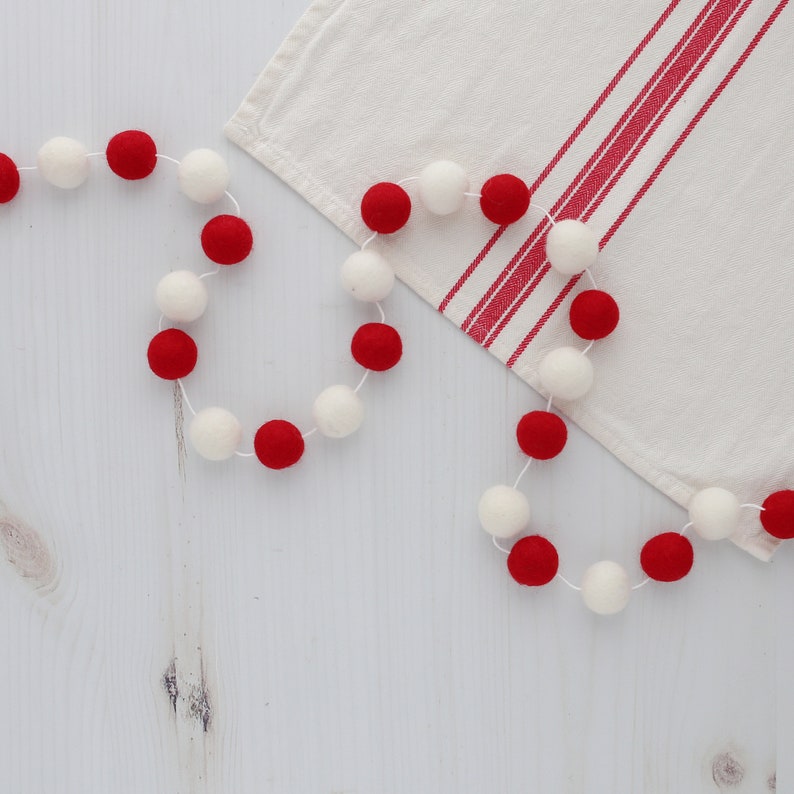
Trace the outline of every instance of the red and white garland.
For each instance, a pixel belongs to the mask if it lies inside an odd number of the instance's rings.
[[[202,249],[217,268],[200,276],[186,270],[169,273],[157,286],[155,299],[161,311],[160,329],[148,347],[149,368],[161,378],[178,382],[193,416],[188,433],[198,454],[211,460],[254,455],[269,469],[285,469],[303,456],[306,437],[316,432],[338,439],[356,431],[364,416],[358,392],[370,371],[385,371],[396,365],[402,356],[402,341],[397,331],[386,323],[380,302],[390,293],[395,277],[386,259],[366,246],[379,234],[391,234],[403,228],[411,214],[412,202],[403,184],[417,182],[419,199],[430,212],[442,216],[457,212],[469,197],[477,197],[485,218],[503,227],[519,221],[532,206],[543,211],[551,224],[545,243],[549,266],[564,276],[586,273],[592,285],[573,299],[568,316],[573,332],[590,344],[581,350],[567,345],[548,352],[539,365],[538,377],[549,398],[545,410],[528,412],[518,423],[515,436],[528,461],[513,485],[494,485],[483,493],[478,508],[480,523],[506,557],[508,570],[517,583],[536,588],[557,578],[581,593],[585,605],[597,614],[614,614],[626,608],[631,592],[650,581],[671,582],[687,576],[693,564],[694,549],[685,534],[690,527],[705,540],[729,538],[736,531],[743,507],[759,511],[761,527],[777,539],[794,538],[794,490],[773,491],[760,505],[744,504],[725,488],[713,487],[696,492],[688,505],[690,521],[678,532],[664,532],[649,539],[640,550],[640,564],[647,578],[633,587],[625,568],[610,559],[596,562],[585,571],[580,585],[574,585],[559,573],[559,557],[553,542],[539,534],[526,534],[530,526],[530,505],[518,486],[533,460],[543,461],[558,457],[567,443],[567,427],[559,415],[551,411],[554,399],[570,401],[583,397],[593,385],[593,367],[586,355],[594,343],[610,335],[620,322],[617,302],[597,286],[591,271],[600,250],[597,236],[578,219],[555,219],[544,209],[532,204],[527,184],[511,173],[488,178],[478,193],[469,192],[469,178],[460,166],[449,161],[434,161],[416,177],[373,185],[361,199],[361,217],[373,234],[342,266],[342,283],[356,299],[377,304],[381,322],[367,323],[357,330],[350,345],[353,358],[366,370],[356,388],[334,384],[315,399],[313,411],[316,427],[304,433],[286,419],[272,419],[261,425],[254,435],[252,454],[238,451],[243,429],[233,413],[216,406],[194,411],[181,382],[197,365],[198,351],[193,339],[179,328],[161,329],[164,318],[182,323],[198,320],[209,300],[203,279],[246,259],[253,247],[253,236],[228,188],[229,174],[223,159],[210,149],[191,152],[181,162],[157,153],[155,142],[145,132],[129,130],[112,137],[104,152],[89,153],[80,143],[68,138],[53,138],[38,151],[37,166],[19,169],[7,155],[0,154],[0,203],[10,202],[20,189],[20,170],[39,170],[47,181],[65,190],[80,186],[88,176],[88,158],[104,154],[113,173],[127,180],[140,180],[152,173],[159,157],[178,164],[181,191],[199,203],[211,203],[225,196],[235,205],[236,215],[220,214],[205,224],[201,234]],[[509,550],[498,541],[513,539]]]
[[[569,319],[572,331],[588,343],[582,350],[567,345],[549,351],[539,364],[538,377],[549,399],[545,410],[527,412],[519,421],[516,430],[518,445],[529,460],[512,486],[499,484],[484,491],[477,510],[482,528],[493,537],[494,545],[507,554],[507,570],[518,584],[533,587],[544,585],[557,578],[580,593],[586,606],[598,614],[615,614],[627,606],[631,592],[651,581],[672,582],[687,576],[694,562],[694,549],[685,533],[691,528],[705,540],[730,538],[737,530],[742,509],[759,510],[761,527],[780,540],[794,537],[794,489],[773,492],[760,505],[744,504],[729,490],[714,486],[695,493],[688,506],[690,521],[678,532],[664,532],[649,539],[640,550],[640,564],[647,578],[633,586],[625,569],[618,563],[607,559],[594,563],[585,572],[579,586],[572,583],[559,573],[559,555],[552,541],[539,534],[527,534],[530,527],[530,504],[518,486],[533,460],[543,461],[558,457],[567,443],[567,427],[561,417],[551,411],[554,399],[572,401],[582,398],[592,386],[594,373],[587,355],[594,343],[612,334],[619,322],[619,307],[610,294],[598,289],[591,271],[600,250],[597,236],[578,219],[555,219],[539,206],[552,224],[545,241],[546,257],[551,267],[564,277],[585,273],[591,287],[577,294],[570,306]],[[417,178],[420,198],[430,211],[443,215],[459,210],[467,196],[478,197],[483,214],[491,221],[502,226],[518,222],[533,205],[527,185],[515,175],[501,174],[486,181],[478,193],[471,193],[464,170],[452,162],[443,161],[430,164]],[[369,227],[384,234],[398,230],[407,220],[411,202],[400,184],[382,183],[369,190],[362,205],[362,216]],[[499,540],[513,540],[509,549],[502,546]]]
[[[179,161],[158,153],[155,142],[146,132],[130,129],[112,137],[104,152],[89,153],[77,140],[61,137],[49,140],[38,152],[37,165],[20,168],[6,155],[0,154],[0,203],[10,202],[20,190],[20,170],[38,170],[47,181],[63,190],[80,187],[89,175],[89,158],[104,155],[112,172],[126,180],[139,180],[150,176],[161,158],[177,165],[180,190],[197,203],[211,204],[225,197],[234,204],[235,214],[219,214],[208,221],[201,230],[201,245],[204,253],[217,267],[200,275],[184,269],[167,274],[157,285],[154,298],[161,313],[159,331],[151,340],[147,352],[149,366],[156,376],[178,383],[192,415],[187,434],[197,452],[208,460],[223,460],[235,455],[257,458],[266,468],[282,469],[294,464],[303,456],[306,438],[318,431],[326,437],[339,438],[349,435],[360,427],[365,413],[359,393],[370,371],[386,371],[396,365],[402,356],[402,343],[399,333],[387,323],[380,303],[391,292],[395,274],[385,259],[365,246],[346,260],[342,268],[342,283],[356,299],[376,304],[381,320],[363,325],[354,334],[351,345],[352,357],[366,370],[355,388],[340,384],[327,387],[313,402],[314,427],[304,433],[286,419],[272,419],[260,425],[253,438],[253,453],[242,452],[238,449],[244,435],[241,424],[231,411],[216,405],[196,411],[190,402],[182,380],[192,372],[198,361],[198,347],[190,335],[178,327],[162,328],[165,319],[182,324],[193,322],[202,317],[209,299],[204,279],[218,273],[222,267],[238,264],[247,258],[253,247],[253,235],[250,227],[240,216],[239,204],[227,190],[230,172],[219,154],[207,149],[194,150]]]

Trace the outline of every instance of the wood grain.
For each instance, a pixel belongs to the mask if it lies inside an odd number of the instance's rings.
[[[475,504],[483,487],[516,475],[521,463],[510,438],[517,417],[541,400],[404,287],[397,289],[385,308],[405,338],[406,358],[396,371],[366,383],[367,421],[359,434],[337,444],[313,436],[299,468],[268,473],[247,459],[212,466],[179,447],[179,399],[147,371],[144,352],[158,320],[151,296],[156,281],[172,267],[203,268],[196,235],[213,210],[192,205],[176,191],[173,170],[163,163],[145,184],[122,184],[95,160],[89,184],[72,194],[57,193],[28,172],[19,199],[0,210],[0,238],[5,278],[0,304],[6,331],[0,339],[2,454],[0,458],[0,586],[5,607],[0,613],[0,791],[28,794],[107,792],[369,793],[568,792],[754,792],[787,789],[794,725],[788,661],[794,652],[788,618],[794,560],[786,549],[768,566],[727,545],[698,546],[695,572],[682,585],[644,587],[619,619],[594,620],[571,590],[554,586],[536,593],[516,588],[503,571],[504,560],[475,525]],[[74,135],[98,150],[115,131],[134,126],[153,132],[162,152],[178,157],[199,145],[216,148],[229,158],[235,195],[257,234],[255,255],[212,282],[210,310],[196,329],[201,365],[187,383],[193,403],[226,405],[248,428],[278,415],[308,426],[312,396],[333,382],[356,383],[346,341],[369,310],[349,302],[337,285],[337,266],[353,246],[290,191],[222,137],[221,127],[299,15],[306,0],[281,3],[75,2],[62,6],[35,1],[8,6],[0,33],[2,150],[30,165],[41,142],[56,134]],[[681,527],[682,513],[580,433],[574,431],[565,465],[537,467],[527,484],[537,524],[556,537],[570,579],[599,557],[623,560],[638,579],[637,550],[649,533]]]

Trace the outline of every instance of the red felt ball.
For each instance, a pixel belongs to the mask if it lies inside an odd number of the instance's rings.
[[[550,541],[539,535],[534,535],[519,539],[513,546],[508,556],[507,561],[508,570],[513,579],[520,584],[530,586],[540,586],[549,583],[555,576],[559,566],[559,560],[557,550]]]
[[[594,289],[584,291],[578,294],[571,304],[569,317],[571,326],[575,333],[582,338],[588,340],[594,340],[601,339],[609,335],[616,327],[619,321],[619,308],[612,296],[603,291]]]
[[[369,370],[380,371],[385,371],[395,366],[399,361],[402,355],[402,342],[399,333],[392,327],[384,323],[369,323],[361,326],[354,335],[351,344],[351,350],[353,357],[360,365]]]
[[[201,238],[201,245],[208,258],[219,265],[231,265],[241,262],[250,254],[253,246],[253,235],[249,226],[243,219],[230,215],[219,215],[207,222],[202,231]]]
[[[694,558],[694,552],[691,542],[681,534],[673,532],[667,532],[655,536],[646,542],[641,551],[640,560],[641,566],[648,577],[657,581],[670,582],[679,580],[688,574],[692,567]]]
[[[12,200],[16,195],[20,186],[20,179],[19,172],[16,165],[12,159],[4,154],[0,153],[0,203],[6,203]]]
[[[153,171],[157,163],[157,151],[155,142],[147,133],[137,130],[129,130],[116,134],[109,142],[106,149],[107,162],[110,168],[116,175],[127,180],[138,180],[149,176]]]
[[[762,504],[763,509],[760,514],[760,521],[765,530],[774,537],[781,539],[789,539],[794,538],[794,490],[783,490],[771,493]]]
[[[517,426],[516,433],[518,443],[523,452],[530,457],[540,460],[546,460],[556,457],[563,449],[567,440],[567,428],[564,422],[558,415],[548,411],[533,411],[524,415],[520,420]]]
[[[284,420],[271,420],[262,425],[255,434],[254,443],[254,448],[256,456],[263,465],[272,469],[283,469],[293,465],[302,457],[305,446],[304,440],[300,431],[294,424]]]
[[[384,234],[392,233],[403,227],[409,219],[411,211],[411,201],[406,191],[396,183],[383,182],[374,185],[367,190],[361,201],[361,214],[365,224],[373,231]]]
[[[168,380],[175,380],[186,376],[194,369],[198,356],[197,346],[192,338],[186,333],[178,329],[171,328],[160,332],[151,340],[148,348],[147,355],[150,368],[159,377]]]
[[[530,193],[526,184],[519,178],[510,174],[501,174],[492,177],[485,182],[481,190],[480,206],[483,213],[489,220],[500,225],[506,225],[518,221],[526,212],[530,203]]]

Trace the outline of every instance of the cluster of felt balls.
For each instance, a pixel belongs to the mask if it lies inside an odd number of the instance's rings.
[[[577,293],[570,306],[569,321],[572,331],[590,344],[584,351],[568,345],[548,351],[539,365],[538,377],[550,400],[546,410],[534,410],[522,416],[516,428],[516,438],[521,451],[531,460],[545,461],[557,457],[567,445],[567,428],[560,416],[550,410],[554,399],[569,401],[583,397],[593,385],[593,368],[586,354],[592,344],[614,332],[620,319],[619,307],[610,294],[596,288],[590,268],[595,264],[600,249],[596,236],[583,222],[571,219],[552,221],[546,237],[545,257],[553,270],[566,277],[588,272],[594,288]],[[730,490],[711,486],[695,493],[688,506],[690,520],[680,532],[664,532],[649,539],[640,550],[640,565],[648,581],[675,582],[688,575],[694,563],[694,548],[685,533],[690,527],[704,540],[718,540],[731,537],[737,531],[742,507],[759,510],[761,527],[778,540],[794,538],[794,490],[773,491],[760,505],[742,504]],[[569,584],[559,573],[559,555],[552,541],[539,534],[525,535],[530,525],[530,503],[517,487],[526,467],[513,487],[501,484],[488,488],[481,496],[478,507],[479,522],[501,550],[507,552],[507,570],[517,583],[531,587],[543,586],[557,577]],[[634,589],[627,572],[619,563],[604,559],[587,568],[579,586],[570,585],[579,591],[586,606],[597,614],[610,615],[624,610]],[[529,205],[529,192],[518,177],[502,175],[484,184],[480,201],[485,215],[496,223],[509,224],[521,218]],[[509,550],[502,547],[499,540],[514,540]]]
[[[690,527],[704,540],[718,540],[729,538],[737,531],[742,508],[759,509],[762,529],[777,539],[794,539],[794,490],[782,490],[771,493],[761,505],[741,504],[732,491],[719,487],[709,487],[694,493],[688,505],[689,521],[680,532],[664,532],[650,538],[641,548],[639,563],[648,581],[673,582],[684,578],[692,569],[695,549],[685,533]],[[546,585],[559,575],[559,559],[557,549],[549,539],[539,534],[524,535],[530,524],[530,508],[527,498],[516,489],[500,485],[487,490],[480,501],[480,517],[484,528],[496,539],[515,539],[508,552],[507,565],[509,573],[518,584],[533,587]],[[623,566],[611,560],[603,560],[595,563],[586,570],[578,587],[585,605],[595,613],[605,615],[617,614],[627,606],[632,591],[641,585],[632,586],[629,575]]]
[[[179,161],[158,153],[154,138],[140,130],[126,130],[112,137],[103,152],[90,153],[81,142],[65,137],[52,138],[39,149],[35,169],[49,183],[66,191],[84,184],[90,173],[90,158],[104,154],[111,171],[124,180],[141,180],[153,173],[160,158],[176,162],[179,190],[196,203],[213,204],[228,195],[229,170],[222,156],[207,148],[190,152]],[[185,269],[166,274],[155,287],[155,302],[163,317],[179,325],[196,321],[205,313],[209,297],[204,277]],[[240,421],[226,408],[215,406],[196,411],[189,425],[189,438],[200,456],[210,460],[225,460],[236,453],[244,435]],[[238,215],[218,214],[204,225],[199,239],[205,256],[219,266],[232,266],[245,260],[253,249],[253,236],[250,226]],[[198,348],[191,335],[173,326],[157,332],[148,345],[147,356],[150,370],[163,380],[178,381],[190,374],[198,362]],[[326,437],[341,438],[353,432],[363,423],[364,409],[357,390],[344,385],[334,385],[323,390],[312,405],[317,430]],[[348,257],[342,268],[342,283],[357,300],[378,303],[392,290],[395,275],[385,258],[372,250],[361,250]],[[303,456],[305,435],[293,423],[276,418],[264,423],[254,435],[254,453],[264,466],[274,469],[287,468]],[[368,371],[385,371],[395,366],[402,356],[402,341],[398,332],[384,322],[363,324],[355,333],[350,347],[354,359]],[[0,203],[10,202],[20,190],[20,169],[10,157],[0,153]]]

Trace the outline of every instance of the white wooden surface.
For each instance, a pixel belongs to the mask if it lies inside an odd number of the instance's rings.
[[[89,183],[74,193],[59,193],[28,172],[19,199],[0,209],[1,292],[0,493],[5,560],[0,561],[0,791],[15,794],[209,792],[244,794],[467,794],[471,792],[757,792],[794,790],[790,607],[794,593],[794,552],[784,547],[768,566],[727,545],[699,549],[695,572],[680,586],[642,588],[623,616],[598,620],[561,584],[534,593],[513,584],[475,517],[477,496],[489,483],[514,477],[521,463],[510,437],[516,419],[540,399],[406,289],[398,287],[386,308],[406,340],[401,367],[365,384],[368,419],[361,433],[339,444],[312,437],[303,463],[279,475],[243,459],[211,466],[189,451],[180,474],[172,389],[149,374],[143,354],[158,320],[151,298],[154,283],[172,267],[204,268],[196,234],[213,210],[194,206],[175,191],[174,170],[166,162],[143,184],[123,184],[96,159]],[[373,316],[346,298],[337,284],[337,266],[353,246],[295,195],[222,137],[221,127],[302,10],[306,0],[121,2],[5,3],[0,38],[0,150],[30,165],[41,142],[58,133],[77,137],[96,150],[121,128],[150,130],[163,152],[178,157],[200,145],[225,153],[234,173],[232,188],[257,236],[255,256],[212,281],[211,308],[196,330],[202,361],[187,383],[195,403],[227,405],[252,432],[266,418],[283,415],[306,427],[313,395],[330,382],[356,382],[346,343],[357,324]],[[570,578],[601,557],[623,560],[637,579],[636,550],[651,533],[680,527],[684,514],[575,431],[565,463],[536,469],[528,485],[539,530],[553,532]]]

